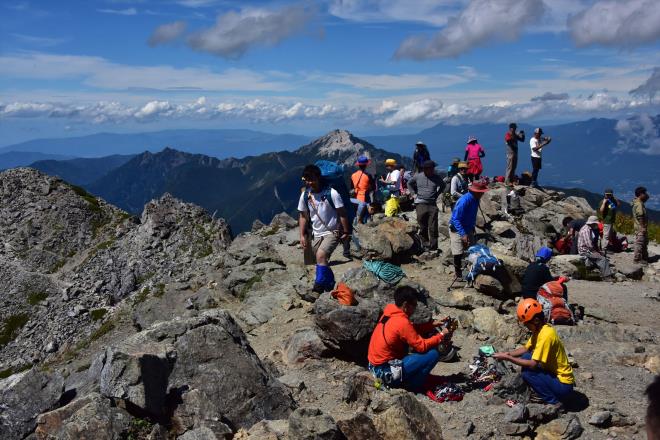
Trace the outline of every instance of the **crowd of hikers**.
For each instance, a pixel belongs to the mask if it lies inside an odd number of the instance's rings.
[[[355,162],[356,170],[350,176],[350,190],[343,182],[343,169],[332,162],[321,161],[304,167],[302,177],[304,184],[298,203],[301,246],[305,249],[305,263],[316,265],[313,290],[319,294],[335,290],[335,278],[328,260],[341,243],[346,258],[351,258],[350,244],[359,248],[359,237],[352,233],[383,210],[386,216],[398,215],[402,204],[411,203],[414,207],[419,228],[418,236],[424,252],[437,256],[439,229],[439,204],[452,210],[447,229],[456,280],[470,279],[471,273],[464,276],[463,270],[466,253],[475,262],[497,261],[485,246],[475,244],[475,230],[481,197],[489,190],[489,180],[483,177],[485,150],[475,136],[468,136],[463,159],[454,158],[445,172],[440,172],[423,141],[416,142],[413,157],[413,170],[408,171],[394,159],[384,161],[385,174],[378,176],[368,171],[373,161],[363,154]],[[508,352],[497,352],[490,346],[482,347],[474,364],[475,378],[496,376],[496,370],[486,359],[509,362],[522,367],[522,377],[532,390],[535,400],[558,406],[572,393],[575,379],[562,342],[552,325],[573,324],[580,316],[580,310],[568,304],[567,278],[552,275],[547,264],[555,254],[579,254],[586,262],[599,270],[603,278],[613,277],[607,254],[627,248],[626,239],[618,237],[614,225],[621,206],[612,189],[606,189],[596,215],[585,219],[567,217],[563,219],[563,229],[552,242],[538,250],[534,261],[529,264],[522,279],[522,297],[517,307],[517,318],[532,334],[525,345]],[[367,356],[369,369],[379,384],[421,392],[431,390],[429,396],[440,401],[452,398],[458,391],[445,385],[441,388],[429,373],[443,357],[443,353],[455,329],[449,318],[414,326],[410,319],[417,306],[418,299],[416,289],[401,285],[394,292],[394,302],[386,306],[371,336]],[[504,183],[507,188],[502,210],[508,215],[520,215],[521,209],[518,201],[520,186],[538,187],[539,172],[542,167],[542,152],[552,141],[537,127],[529,143],[532,172],[517,176],[518,142],[525,142],[525,133],[512,122],[504,137],[506,152],[506,169],[504,175],[492,180]],[[645,187],[637,187],[632,205],[632,215],[635,227],[634,260],[637,264],[648,262],[648,219],[645,204],[649,197]]]

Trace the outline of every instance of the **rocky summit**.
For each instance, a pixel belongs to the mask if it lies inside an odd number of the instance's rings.
[[[505,188],[495,183],[482,200],[477,226],[478,238],[504,263],[493,276],[479,275],[473,287],[448,288],[454,278],[446,233],[449,213],[440,213],[441,248],[437,254],[421,253],[414,211],[395,218],[378,217],[355,230],[362,249],[353,251],[353,262],[336,255],[332,262],[336,276],[353,290],[358,304],[343,306],[328,294],[312,293],[313,272],[303,265],[296,220],[283,212],[234,237],[228,224],[199,207],[166,194],[147,203],[139,216],[131,215],[76,186],[32,169],[22,168],[0,172],[0,439],[292,439],[475,439],[515,437],[545,439],[644,438],[645,388],[660,371],[660,308],[658,244],[651,243],[651,265],[634,266],[630,252],[609,255],[616,275],[606,282],[578,256],[557,256],[550,261],[552,274],[570,276],[568,300],[584,308],[584,318],[574,326],[557,326],[577,378],[576,397],[563,409],[529,402],[519,375],[508,365],[493,389],[469,389],[461,401],[438,403],[423,395],[376,386],[366,367],[366,347],[376,322],[395,289],[362,266],[362,258],[397,263],[407,275],[396,285],[409,285],[418,293],[419,307],[411,318],[415,323],[450,315],[459,321],[454,339],[459,355],[457,362],[439,363],[432,373],[465,386],[469,363],[483,344],[510,351],[529,336],[514,319],[522,274],[537,248],[559,231],[564,216],[585,217],[594,213],[586,200],[554,191],[528,188],[520,195],[524,215],[513,217],[502,210]],[[326,154],[351,157],[360,149],[346,133],[334,133]]]

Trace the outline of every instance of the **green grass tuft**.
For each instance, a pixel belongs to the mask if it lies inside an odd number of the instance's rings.
[[[103,319],[103,318],[107,313],[107,309],[103,308],[98,308],[100,309],[93,309],[90,313],[91,318],[93,321],[97,321]]]
[[[262,280],[262,276],[260,275],[256,275],[251,278],[242,286],[240,291],[239,292],[238,297],[241,301],[245,300],[247,294],[252,288],[255,284],[261,282]]]
[[[10,316],[3,321],[2,326],[0,330],[0,347],[1,347],[14,340],[18,334],[18,331],[29,321],[29,317],[26,313],[23,313]]]
[[[156,283],[155,289],[153,293],[154,297],[155,297],[159,298],[163,296],[165,292],[165,284],[163,283],[158,283],[157,285]]]
[[[32,305],[36,305],[47,298],[48,294],[44,292],[29,292],[27,300],[28,304]]]

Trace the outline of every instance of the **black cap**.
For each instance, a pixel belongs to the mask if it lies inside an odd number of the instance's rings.
[[[509,128],[517,128],[517,124],[513,122],[509,124]]]
[[[436,164],[433,160],[427,160],[422,163],[422,168],[435,168]]]

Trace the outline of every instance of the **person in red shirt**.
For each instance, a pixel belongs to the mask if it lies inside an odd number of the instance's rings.
[[[388,387],[403,387],[410,391],[421,392],[426,379],[439,360],[440,354],[436,348],[447,336],[450,332],[446,327],[429,338],[423,338],[420,333],[426,334],[443,325],[445,321],[435,321],[418,325],[413,325],[410,318],[417,306],[417,291],[409,286],[401,286],[394,292],[394,304],[388,304],[385,308],[383,313],[371,336],[368,352],[369,369],[375,378],[383,381]],[[408,347],[412,349],[413,353],[407,354]]]
[[[505,175],[505,185],[509,186],[514,184],[516,170],[518,158],[518,142],[525,142],[525,134],[523,130],[516,132],[517,127],[517,123],[509,123],[509,130],[505,135],[505,140],[507,159],[507,165]]]

